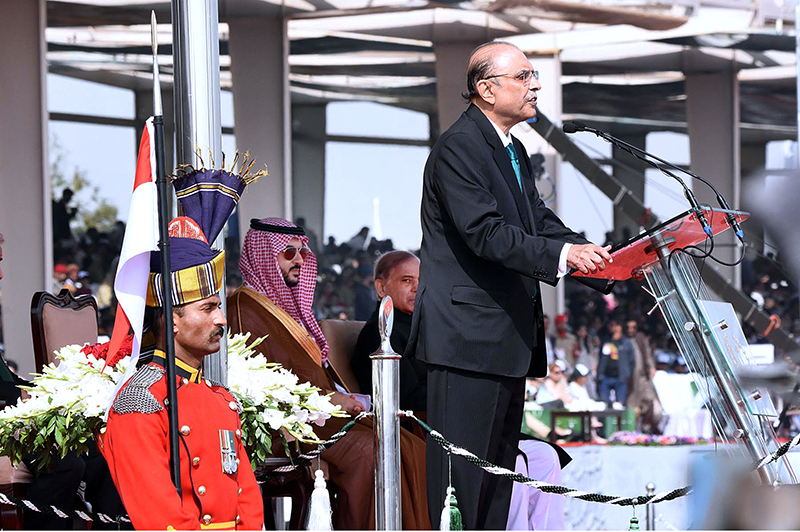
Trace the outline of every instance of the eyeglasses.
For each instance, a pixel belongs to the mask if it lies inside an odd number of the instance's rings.
[[[539,72],[535,70],[526,70],[528,69],[517,72],[519,73],[505,73],[488,76],[484,79],[486,80],[498,77],[510,77],[517,80],[523,84],[530,84],[532,78],[539,79]]]
[[[309,253],[309,248],[306,247],[298,248],[294,246],[287,246],[283,251],[283,256],[286,260],[290,261],[294,259],[298,252],[304,261]]]

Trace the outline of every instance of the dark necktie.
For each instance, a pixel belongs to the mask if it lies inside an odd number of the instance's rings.
[[[522,189],[520,167],[519,161],[514,147],[512,143],[511,143],[506,146],[506,150],[510,158],[513,169],[521,191]]]

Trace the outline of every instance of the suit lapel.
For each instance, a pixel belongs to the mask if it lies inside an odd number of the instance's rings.
[[[532,235],[532,218],[529,203],[520,188],[508,154],[493,125],[477,106],[471,104],[466,112],[476,123],[488,144],[492,146],[494,150],[493,157],[514,199],[520,217],[526,230]],[[520,159],[521,174],[523,181],[527,168],[520,155],[525,153],[515,143],[515,148]]]

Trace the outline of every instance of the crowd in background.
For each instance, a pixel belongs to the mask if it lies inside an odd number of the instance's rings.
[[[643,283],[633,280],[617,284],[612,294],[603,295],[569,279],[564,280],[567,312],[547,320],[547,344],[551,375],[529,387],[537,390],[537,403],[560,405],[576,398],[608,406],[632,406],[647,410],[648,394],[636,389],[635,380],[640,379],[640,389],[656,370],[683,373],[689,371],[659,311],[648,314],[654,301],[642,288]],[[318,258],[318,279],[314,311],[318,319],[367,320],[377,304],[373,283],[373,266],[378,256],[394,249],[391,239],[377,240],[365,226],[349,240],[338,243],[332,235],[324,242],[310,230],[308,243]],[[94,229],[75,235],[62,227],[54,233],[54,264],[52,292],[56,293],[65,288],[76,295],[91,294],[97,299],[100,316],[100,335],[110,335],[116,304],[113,291],[114,275],[125,229],[124,222],[118,222],[111,231],[103,232]],[[742,267],[742,287],[764,311],[777,317],[792,334],[800,333],[798,290],[773,257],[748,252]],[[238,268],[238,242],[231,238],[226,242],[228,287],[231,292],[242,283]],[[764,343],[763,336],[746,324],[742,324],[749,343]],[[57,205],[62,218],[69,217],[69,206]],[[655,427],[645,423],[645,428],[655,432]],[[298,225],[305,226],[305,220],[298,218]]]

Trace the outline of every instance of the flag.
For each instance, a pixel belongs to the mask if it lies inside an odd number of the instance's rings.
[[[140,145],[130,209],[117,269],[114,287],[118,303],[115,321],[107,360],[113,359],[131,328],[134,335],[130,362],[125,375],[118,385],[114,395],[134,372],[140,352],[148,280],[150,269],[150,252],[158,250],[158,200],[156,184],[156,173],[155,137],[152,116],[146,122]]]

